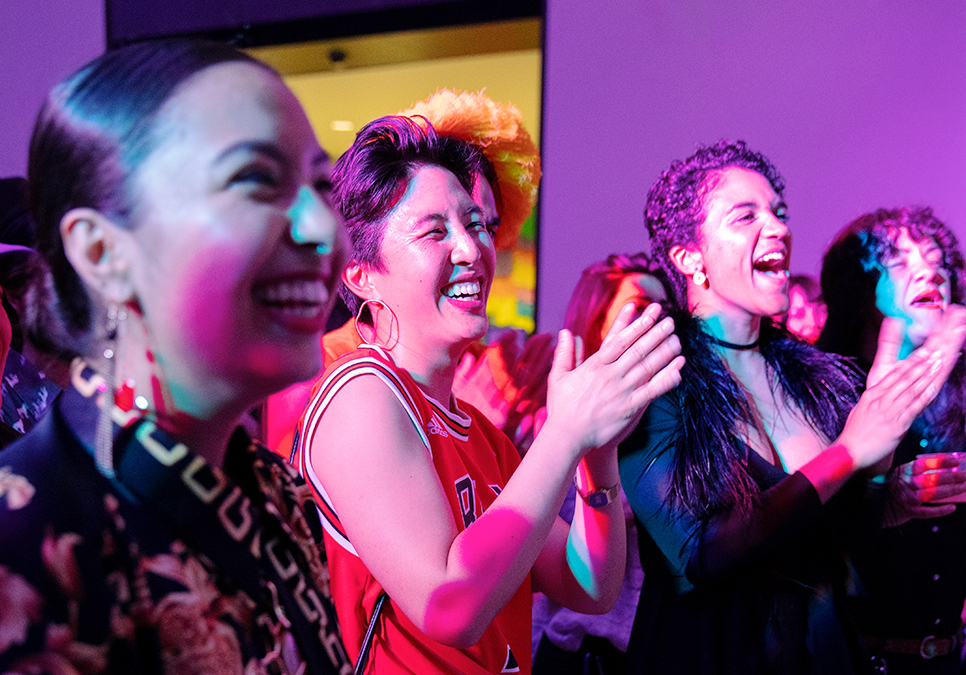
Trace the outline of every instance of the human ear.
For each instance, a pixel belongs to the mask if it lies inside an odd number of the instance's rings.
[[[109,302],[127,303],[134,295],[130,272],[130,263],[125,251],[124,241],[127,237],[127,232],[114,223],[111,219],[95,209],[83,207],[69,210],[61,219],[60,232],[66,257],[85,285],[97,291]]]
[[[668,254],[670,259],[677,270],[686,276],[691,277],[697,272],[703,271],[704,266],[703,262],[703,258],[700,251],[679,245],[674,245],[669,250]]]
[[[350,291],[358,297],[364,300],[375,299],[375,290],[369,266],[362,263],[355,259],[351,259],[346,265],[342,273],[342,281]]]

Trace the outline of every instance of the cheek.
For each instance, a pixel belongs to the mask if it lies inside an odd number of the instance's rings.
[[[245,315],[241,311],[239,270],[244,268],[245,261],[236,248],[228,245],[205,245],[200,242],[189,250],[171,251],[166,257],[167,265],[154,268],[151,280],[146,291],[150,296],[144,304],[147,312],[151,312],[146,318],[154,334],[160,338],[159,346],[169,359],[179,352],[183,354],[178,360],[206,362],[215,362],[227,356],[232,344],[236,342]]]
[[[889,274],[883,273],[876,286],[876,307],[883,315],[893,317],[902,317],[904,313],[900,310],[897,297],[898,293],[898,287],[895,280]]]

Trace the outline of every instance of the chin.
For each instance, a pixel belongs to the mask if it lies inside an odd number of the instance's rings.
[[[249,363],[252,364],[251,376],[253,383],[257,380],[262,387],[271,389],[271,393],[282,390],[293,384],[314,378],[320,371],[323,364],[321,346],[318,336],[308,340],[298,348],[284,347],[276,343],[267,345],[251,354]]]

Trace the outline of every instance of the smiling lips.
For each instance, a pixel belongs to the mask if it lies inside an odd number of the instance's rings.
[[[254,299],[259,303],[287,322],[292,323],[293,327],[300,332],[317,332],[323,329],[325,320],[324,311],[329,299],[329,288],[323,279],[290,279],[266,282],[256,286],[253,292]]]
[[[929,309],[942,309],[944,305],[944,300],[942,295],[937,288],[932,288],[927,290],[915,298],[911,304],[914,307]]]
[[[446,297],[459,300],[479,300],[481,297],[481,286],[479,280],[473,280],[454,283],[443,287],[442,294]]]
[[[782,277],[787,278],[789,274],[787,266],[788,261],[786,252],[783,250],[776,250],[765,253],[754,261],[753,266],[754,271],[758,272],[771,277]]]

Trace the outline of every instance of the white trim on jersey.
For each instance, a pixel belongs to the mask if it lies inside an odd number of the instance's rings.
[[[389,365],[373,357],[361,357],[346,362],[330,373],[306,407],[310,413],[305,420],[298,442],[300,459],[298,468],[304,479],[309,482],[325,504],[326,510],[317,505],[323,527],[338,544],[354,555],[359,556],[351,543],[341,530],[341,524],[332,522],[327,510],[337,519],[338,515],[309,459],[311,443],[322,415],[333,398],[346,383],[361,375],[374,375],[385,384],[400,402],[432,459],[432,450],[419,413],[410,403],[410,399],[405,392],[405,385]]]

